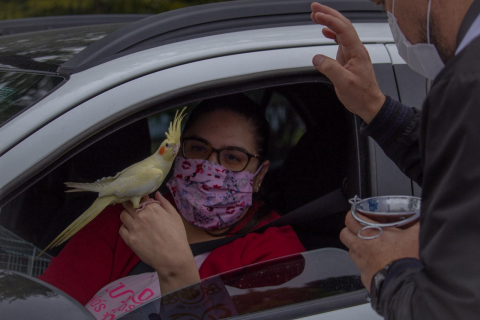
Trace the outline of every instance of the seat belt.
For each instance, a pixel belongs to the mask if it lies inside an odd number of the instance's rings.
[[[211,251],[221,246],[252,233],[260,233],[271,227],[280,227],[288,225],[293,225],[307,222],[312,220],[329,216],[342,211],[348,210],[350,206],[342,189],[339,188],[282,216],[279,218],[268,223],[263,226],[250,231],[248,233],[222,238],[199,243],[195,243],[190,245],[193,255],[196,256],[203,253]],[[133,275],[153,271],[155,270],[141,261],[130,271],[129,275]]]

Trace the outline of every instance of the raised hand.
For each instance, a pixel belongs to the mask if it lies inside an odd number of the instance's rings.
[[[137,212],[131,203],[127,202],[123,204],[125,208],[120,217],[123,224],[119,230],[119,234],[125,242],[137,255],[142,261],[156,270],[158,275],[162,295],[177,289],[200,281],[199,274],[188,241],[184,225],[180,216],[174,207],[163,197],[158,192],[154,195],[158,203],[148,203],[143,210]],[[142,202],[148,201],[149,197],[143,197]]]
[[[385,101],[385,97],[378,86],[372,64],[367,50],[359,38],[351,22],[336,10],[318,3],[312,3],[311,8],[312,9],[311,18],[315,23],[326,26],[322,31],[324,36],[335,41],[339,46],[336,61],[323,55],[316,55],[313,59],[313,63],[316,69],[330,79],[334,85],[337,95],[340,100],[349,111],[358,115],[367,123],[370,123],[381,108]]]

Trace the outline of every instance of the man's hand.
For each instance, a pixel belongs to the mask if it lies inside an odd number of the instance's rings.
[[[350,211],[346,217],[345,222],[346,226],[340,234],[340,240],[348,247],[350,257],[360,269],[362,282],[369,292],[372,277],[381,269],[391,262],[404,258],[414,258],[419,259],[419,235],[420,223],[418,222],[407,229],[391,228],[383,228],[383,234],[379,237],[374,239],[368,240],[361,239],[358,235],[359,230],[365,227],[356,221]],[[380,231],[373,229],[362,231],[363,236],[372,236]]]
[[[370,123],[383,105],[386,99],[377,84],[372,64],[367,50],[359,38],[351,22],[345,17],[337,11],[326,6],[313,2],[311,7],[312,11],[311,17],[314,22],[326,26],[322,31],[324,36],[335,41],[339,46],[336,60],[334,60],[322,55],[316,55],[313,59],[313,63],[317,70],[328,77],[333,83],[338,97],[348,110],[360,116],[366,123]]]

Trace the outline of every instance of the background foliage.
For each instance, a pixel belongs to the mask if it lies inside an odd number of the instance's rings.
[[[227,0],[0,0],[0,19],[10,19],[34,17],[61,15],[95,14],[124,13],[154,14],[170,10],[193,5],[225,1]]]

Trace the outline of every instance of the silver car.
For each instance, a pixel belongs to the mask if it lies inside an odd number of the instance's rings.
[[[35,261],[36,255],[95,199],[95,194],[72,195],[64,193],[64,181],[91,181],[114,174],[128,165],[144,158],[157,148],[175,111],[184,107],[193,108],[202,99],[242,92],[262,107],[269,122],[272,141],[268,152],[272,170],[265,179],[265,187],[285,215],[294,210],[297,216],[290,223],[308,252],[246,267],[203,280],[199,292],[213,282],[224,288],[224,295],[218,303],[231,306],[213,318],[257,319],[380,319],[367,302],[367,292],[360,282],[360,274],[338,237],[348,207],[325,217],[306,216],[301,209],[334,190],[341,190],[347,197],[401,194],[418,196],[421,190],[391,162],[374,141],[358,133],[362,122],[342,106],[329,79],[317,72],[311,64],[314,54],[336,57],[338,45],[321,35],[321,27],[310,21],[310,0],[241,0],[185,8],[147,17],[116,17],[85,22],[81,17],[0,22],[0,181],[0,313],[3,319],[94,319],[83,306],[63,292],[37,279],[61,248],[52,249]],[[420,107],[426,95],[426,79],[413,72],[398,55],[384,12],[367,0],[320,0],[350,18],[370,55],[379,84],[384,93],[409,105]],[[106,313],[105,319],[156,319],[163,298],[139,306],[128,313]],[[287,279],[267,285],[260,282],[268,276]],[[187,316],[201,319],[209,314],[197,310]],[[320,204],[314,204],[320,213],[323,209]]]

